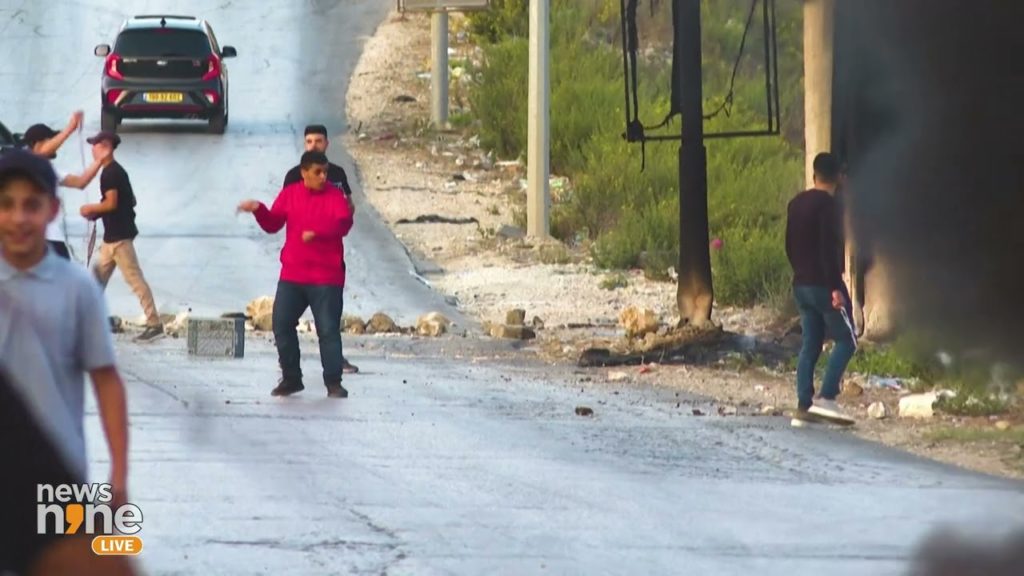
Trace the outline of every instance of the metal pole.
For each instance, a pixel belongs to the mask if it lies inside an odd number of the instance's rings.
[[[440,128],[446,127],[448,120],[448,97],[449,75],[448,48],[448,11],[440,10],[432,13],[432,121],[435,127]]]
[[[549,238],[549,217],[550,205],[549,182],[550,161],[549,152],[549,24],[550,0],[530,0],[528,139],[527,161],[528,165],[527,216],[527,235],[538,238]]]
[[[676,0],[674,6],[676,38],[674,57],[678,61],[682,130],[682,143],[679,150],[679,198],[680,222],[679,239],[680,243],[677,297],[681,323],[702,327],[710,324],[713,298],[710,258],[707,189],[707,166],[703,127],[702,59],[701,32],[701,0]]]

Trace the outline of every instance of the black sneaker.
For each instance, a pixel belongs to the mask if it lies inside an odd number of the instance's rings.
[[[347,359],[343,358],[343,372],[351,374],[358,373],[360,369],[355,365],[351,364]]]
[[[138,342],[152,342],[165,336],[165,332],[163,326],[151,326],[146,328],[144,332],[135,339]]]
[[[327,396],[330,398],[348,398],[348,391],[338,382],[332,382],[326,384],[327,392]]]
[[[304,390],[304,386],[301,381],[297,382],[293,382],[282,378],[277,387],[271,391],[272,396],[287,396]]]

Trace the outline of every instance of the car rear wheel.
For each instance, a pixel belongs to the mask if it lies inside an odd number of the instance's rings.
[[[115,114],[105,111],[101,111],[101,129],[105,131],[116,132],[117,127],[120,123],[120,119]]]
[[[228,111],[226,105],[225,108],[216,113],[209,118],[209,132],[215,134],[224,134],[228,123]]]

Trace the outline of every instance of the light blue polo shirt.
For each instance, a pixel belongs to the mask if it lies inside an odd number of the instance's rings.
[[[57,387],[56,381],[44,348],[32,323],[8,295],[0,291],[0,368],[8,378],[15,393],[19,395],[34,420],[71,470],[80,475],[82,482],[86,481],[87,461],[80,444],[77,428]]]
[[[85,376],[88,371],[115,365],[115,357],[106,304],[98,283],[82,265],[60,258],[49,247],[46,256],[38,265],[23,271],[13,268],[0,256],[0,288],[13,299],[13,304],[22,311],[35,330],[51,368],[58,392],[67,411],[53,416],[61,418],[70,418],[75,435],[75,453],[85,456],[84,423]]]

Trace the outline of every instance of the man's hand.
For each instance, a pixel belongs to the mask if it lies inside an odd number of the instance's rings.
[[[241,212],[253,213],[258,210],[260,206],[260,202],[253,200],[247,200],[239,203],[237,210]]]
[[[846,304],[844,294],[839,290],[832,290],[832,305],[836,310],[840,310],[844,309]]]
[[[84,112],[81,110],[76,110],[72,115],[68,125],[69,131],[73,131],[79,128],[83,125],[84,116]]]
[[[302,235],[302,238],[304,242],[308,243],[312,241],[315,237],[315,233],[312,231],[304,231]]]
[[[95,215],[94,209],[91,205],[87,204],[80,207],[80,215],[90,220],[95,219],[94,213]]]

